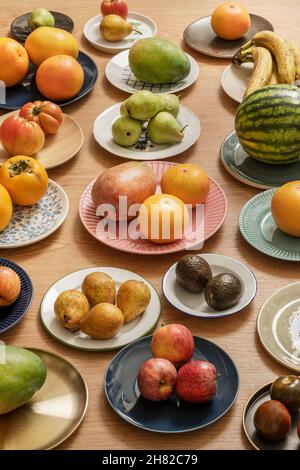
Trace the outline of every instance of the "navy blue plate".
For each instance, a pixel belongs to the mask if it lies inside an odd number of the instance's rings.
[[[5,307],[0,307],[0,334],[8,330],[17,324],[24,316],[27,312],[32,302],[33,296],[33,288],[31,280],[27,273],[18,265],[10,261],[0,257],[0,266],[8,267],[15,271],[19,275],[21,282],[21,290],[20,294],[18,298],[14,303],[9,306]]]
[[[104,387],[107,399],[115,412],[128,422],[138,427],[151,431],[163,433],[177,433],[191,431],[205,427],[220,419],[233,405],[237,397],[239,386],[238,372],[232,360],[225,351],[213,343],[203,338],[194,336],[195,348],[193,360],[208,360],[214,364],[220,376],[217,383],[217,393],[213,400],[206,404],[189,404],[179,400],[175,395],[163,402],[150,402],[141,397],[137,384],[137,377],[139,369],[143,362],[152,357],[150,348],[152,336],[148,336],[137,340],[127,346],[114,356],[106,371],[104,379]]]
[[[25,103],[37,100],[48,100],[37,89],[35,81],[35,67],[31,64],[28,75],[18,84],[13,87],[6,88],[6,103],[0,103],[0,108],[11,110],[15,110],[21,108]],[[77,101],[87,94],[93,88],[98,76],[98,69],[96,63],[86,54],[80,51],[79,53],[78,60],[84,71],[84,82],[82,88],[76,96],[68,100],[56,102],[62,107]]]
[[[31,13],[26,13],[18,17],[12,22],[11,27],[11,35],[17,40],[22,43],[24,43],[29,34],[32,32],[28,25],[28,19]],[[72,32],[74,28],[74,23],[72,19],[68,16],[62,13],[50,11],[54,17],[55,21],[55,27],[58,28],[63,29],[69,32]]]

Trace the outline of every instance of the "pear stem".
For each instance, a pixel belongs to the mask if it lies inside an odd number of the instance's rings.
[[[181,130],[181,132],[185,132],[184,131],[188,126],[188,124],[186,124]]]
[[[136,29],[133,29],[132,31],[137,33],[141,35],[142,35],[142,32]]]

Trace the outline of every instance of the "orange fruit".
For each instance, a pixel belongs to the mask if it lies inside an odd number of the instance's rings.
[[[300,237],[300,180],[296,181],[292,181],[281,186],[275,193],[272,198],[271,207],[272,215],[276,223],[281,230],[288,234],[296,237]]]
[[[57,55],[68,55],[76,59],[77,59],[79,52],[77,40],[75,38],[72,34],[62,29],[44,26],[45,27],[40,27],[33,31],[27,38],[25,42],[25,48],[30,58],[31,62],[38,66],[48,58]]]
[[[185,228],[188,222],[188,212],[183,202],[177,197],[167,194],[158,194],[149,197],[145,200],[140,209],[140,229],[142,234],[149,240],[158,244],[170,243],[178,239],[183,239]]]
[[[194,206],[203,203],[208,195],[210,182],[206,173],[200,165],[196,164],[189,164],[179,164],[168,169],[163,175],[161,183],[162,192],[176,196],[186,204],[190,204]]]
[[[9,224],[12,218],[13,212],[13,206],[12,201],[10,195],[7,190],[4,186],[0,184],[0,231],[3,231]]]
[[[24,47],[16,41],[12,39],[5,37],[0,37],[0,80],[4,82],[7,87],[13,86],[17,84],[21,80],[22,80],[27,73],[29,68],[29,58],[27,53]]]
[[[44,96],[50,100],[59,101],[69,99],[75,96],[80,90],[84,81],[84,73],[82,67],[73,57],[65,55],[58,55],[46,59],[39,67],[36,74],[36,83],[39,90]]]
[[[235,40],[240,38],[245,35],[248,31],[251,25],[251,21],[250,16],[248,12],[245,7],[238,3],[227,2],[218,6],[214,11],[211,18],[211,25],[216,35],[224,39],[229,40]]]

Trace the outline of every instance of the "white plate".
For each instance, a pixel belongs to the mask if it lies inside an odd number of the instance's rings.
[[[221,83],[223,89],[227,95],[240,104],[242,102],[247,85],[253,71],[254,63],[244,63],[246,64],[238,65],[232,64],[225,69],[222,75]]]
[[[122,269],[110,267],[94,267],[74,272],[56,281],[47,291],[42,301],[40,311],[42,323],[50,334],[59,341],[73,348],[90,351],[100,351],[118,349],[139,338],[147,334],[153,329],[159,318],[161,309],[160,299],[154,287],[146,280],[141,276],[135,273]],[[63,290],[76,289],[80,290],[82,283],[85,277],[92,272],[104,272],[113,278],[118,289],[122,283],[128,280],[134,280],[143,281],[149,288],[151,292],[151,299],[147,308],[143,314],[132,321],[125,324],[121,330],[115,337],[105,340],[99,340],[93,339],[79,331],[73,332],[69,331],[62,326],[57,319],[54,313],[54,304],[57,297]]]
[[[90,19],[84,26],[84,35],[93,47],[104,52],[113,53],[117,53],[130,48],[135,41],[139,39],[152,37],[156,35],[157,29],[156,24],[148,17],[138,13],[130,12],[127,21],[133,24],[134,28],[141,32],[142,34],[133,31],[132,34],[123,40],[118,42],[109,42],[103,38],[100,32],[100,23],[102,18],[101,14]]]
[[[119,89],[132,94],[140,90],[149,90],[156,94],[168,92],[173,93],[178,92],[190,86],[197,80],[199,73],[199,67],[196,61],[188,53],[187,55],[190,61],[191,67],[189,75],[183,80],[176,83],[169,83],[160,85],[150,84],[139,80],[132,74],[129,66],[128,57],[129,52],[126,50],[116,55],[107,63],[105,71],[107,80],[113,85]]]
[[[0,233],[0,249],[15,248],[33,244],[38,242],[49,236],[57,230],[65,220],[69,210],[69,201],[66,193],[57,183],[49,179],[49,185],[46,193],[37,204],[25,207],[19,206],[14,206],[14,212],[12,220],[8,227]]]
[[[238,312],[245,308],[253,300],[256,295],[257,289],[257,282],[254,274],[246,265],[230,257],[216,254],[200,254],[209,264],[212,270],[213,276],[226,272],[231,273],[238,277],[242,285],[242,296],[238,303],[233,307],[229,309],[221,311],[217,311],[208,306],[205,301],[203,293],[192,293],[184,289],[177,283],[175,271],[177,263],[173,264],[165,274],[162,283],[162,289],[165,296],[171,305],[186,314],[198,317],[207,318],[215,318],[228,316]]]
[[[187,108],[181,105],[177,119],[182,129],[185,125],[189,126],[184,130],[184,139],[179,143],[168,145],[160,145],[152,144],[145,150],[140,150],[134,146],[128,147],[123,147],[115,143],[112,136],[112,124],[120,115],[120,107],[121,103],[114,105],[98,116],[95,121],[93,131],[95,139],[99,145],[111,153],[115,155],[133,160],[157,160],[177,155],[185,151],[197,141],[200,135],[201,129],[200,123],[198,117],[191,111]],[[142,133],[145,137],[145,132]]]

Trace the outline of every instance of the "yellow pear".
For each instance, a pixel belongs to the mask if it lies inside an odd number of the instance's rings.
[[[118,291],[117,296],[117,305],[122,312],[124,317],[124,322],[126,323],[134,319],[145,311],[150,302],[151,297],[151,293],[149,288],[144,282],[135,280],[128,280],[121,285]]]
[[[114,305],[109,303],[101,303],[94,306],[83,319],[80,323],[80,330],[92,338],[102,340],[111,338],[115,336],[123,326],[124,320],[123,315],[120,309]]]
[[[133,30],[132,24],[125,20],[121,17],[117,15],[111,14],[104,17],[103,18],[100,23],[100,31],[106,41],[115,42],[121,41],[131,34]]]

